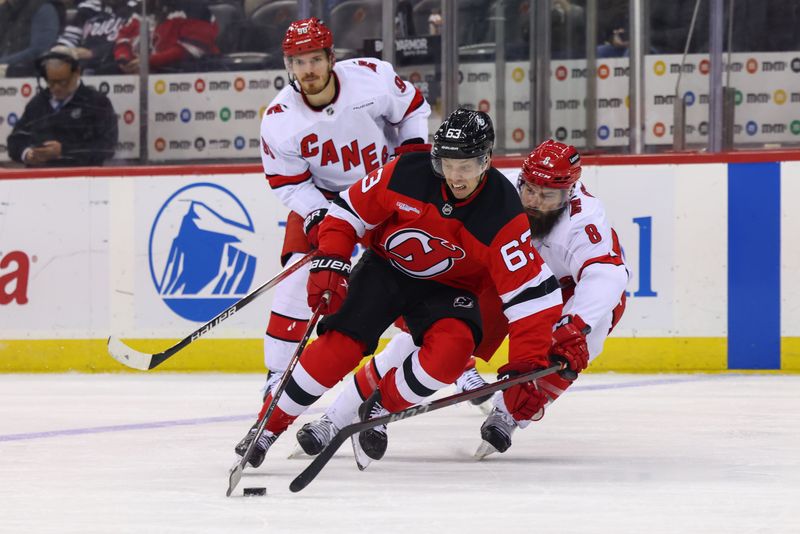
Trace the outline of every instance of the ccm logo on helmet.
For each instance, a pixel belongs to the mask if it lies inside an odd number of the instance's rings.
[[[423,231],[416,229],[405,229],[392,234],[387,240],[385,246],[390,263],[408,275],[417,278],[430,278],[441,274],[451,269],[456,261],[465,257],[465,253],[463,249],[446,241],[441,238],[432,236]]]

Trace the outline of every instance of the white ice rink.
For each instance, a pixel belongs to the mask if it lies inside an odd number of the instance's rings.
[[[313,483],[296,495],[287,486],[309,460],[288,460],[298,423],[272,447],[261,469],[247,471],[233,497],[226,499],[227,473],[234,459],[232,448],[252,422],[262,380],[260,376],[209,374],[182,375],[144,373],[119,375],[0,375],[0,533],[313,533],[562,533],[800,533],[800,375],[587,375],[550,409],[544,420],[516,433],[511,450],[479,462],[472,460],[484,416],[475,407],[460,405],[392,424],[387,456],[362,473],[356,469],[347,443]],[[269,496],[243,498],[240,490],[248,486],[267,486]],[[332,397],[324,397],[300,423],[317,414]]]

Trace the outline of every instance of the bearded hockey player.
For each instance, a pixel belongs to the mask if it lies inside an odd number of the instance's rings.
[[[329,29],[315,17],[294,22],[288,28],[282,46],[290,82],[271,102],[264,115],[261,126],[262,162],[268,183],[281,202],[291,210],[287,223],[281,259],[284,265],[316,247],[319,225],[336,194],[387,162],[391,155],[413,150],[427,149],[429,105],[413,85],[399,78],[390,64],[373,58],[336,61],[333,51],[333,36]],[[306,327],[311,313],[306,302],[306,282],[309,270],[305,266],[276,287],[264,341],[265,365],[269,370],[264,393],[276,385]],[[237,454],[244,455],[251,432],[236,447]],[[251,459],[251,464],[261,463],[257,457]]]
[[[494,133],[488,114],[460,109],[451,114],[435,133],[432,153],[407,153],[376,170],[339,195],[319,230],[319,255],[312,263],[308,284],[308,305],[329,314],[319,325],[320,338],[305,350],[256,445],[263,454],[294,420],[376,348],[380,334],[401,315],[419,348],[407,356],[401,365],[382,376],[371,374],[359,386],[365,401],[358,410],[363,420],[413,406],[457,379],[481,340],[482,326],[477,295],[492,284],[497,288],[510,331],[509,363],[500,369],[506,377],[548,366],[553,324],[561,317],[562,305],[558,282],[531,245],[529,223],[513,185],[490,164]],[[526,420],[541,410],[547,398],[530,382],[511,387],[502,394],[503,404],[513,417]],[[366,455],[379,460],[386,448],[385,427],[362,433],[358,440]],[[358,239],[369,248],[350,277],[350,252]],[[320,298],[328,290],[332,295],[327,305]],[[262,415],[271,401],[271,395],[265,402]]]
[[[574,146],[549,140],[541,144],[525,159],[518,180],[520,197],[531,224],[533,244],[558,279],[565,304],[563,313],[554,330],[551,353],[582,362],[577,366],[583,368],[601,353],[605,340],[622,316],[625,306],[625,290],[630,274],[625,264],[617,235],[608,222],[602,202],[588,193],[580,182],[581,170],[580,156]],[[499,397],[495,396],[493,410],[480,429],[483,442],[475,456],[481,458],[494,452],[505,452],[511,446],[511,436],[517,427],[524,428],[530,421],[516,419],[505,409]],[[554,402],[578,377],[556,374],[541,378],[537,383],[546,396],[548,404]],[[576,336],[582,338],[580,343],[575,343]]]

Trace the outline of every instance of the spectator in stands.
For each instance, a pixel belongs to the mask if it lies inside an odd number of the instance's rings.
[[[629,25],[629,0],[600,0],[597,5],[598,19],[597,35],[599,41],[595,52],[598,58],[628,57],[629,40],[627,32]]]
[[[149,58],[150,71],[193,71],[198,67],[198,62],[221,54],[215,42],[220,30],[207,5],[190,0],[172,0],[159,3],[153,35],[151,54]],[[139,71],[138,42],[140,23],[139,17],[132,17],[120,33],[114,48],[114,56],[122,71],[128,73],[134,73]]]
[[[626,30],[623,26],[611,30],[604,42],[597,47],[596,54],[598,58],[606,58],[627,57],[629,50],[629,43]]]
[[[33,74],[34,59],[54,45],[65,20],[65,9],[59,0],[0,0],[0,77],[7,75],[27,76]]]
[[[58,40],[59,45],[72,48],[80,61],[82,69],[85,74],[116,74],[120,72],[113,56],[113,48],[120,30],[138,6],[138,0],[81,0],[77,7],[77,14],[75,18],[66,28]]]
[[[14,126],[7,143],[11,159],[29,166],[98,166],[113,156],[118,139],[117,118],[111,103],[107,97],[96,90],[85,86],[81,81],[81,68],[75,51],[66,47],[56,47],[36,62],[42,78],[46,81],[47,88],[38,92],[26,105],[23,115]]]

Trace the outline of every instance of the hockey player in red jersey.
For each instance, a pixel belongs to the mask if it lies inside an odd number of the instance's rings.
[[[319,255],[312,263],[308,284],[308,306],[321,306],[327,315],[319,325],[320,338],[304,351],[256,446],[264,452],[298,416],[376,348],[380,334],[401,315],[419,348],[406,356],[401,366],[381,376],[369,374],[360,386],[366,400],[358,410],[363,419],[413,406],[457,379],[482,337],[481,316],[476,295],[492,284],[497,288],[510,329],[509,362],[499,371],[508,376],[548,366],[553,324],[561,316],[562,304],[558,283],[531,244],[529,223],[513,185],[490,164],[494,133],[488,114],[461,109],[453,112],[435,133],[432,153],[407,153],[374,171],[338,196],[319,230]],[[504,403],[514,418],[526,419],[539,412],[547,398],[531,382],[511,387],[503,393]],[[385,427],[359,434],[358,441],[368,457],[379,460],[386,448]],[[350,276],[350,251],[358,239],[369,248]],[[328,305],[320,304],[325,291],[333,293]],[[271,401],[271,394],[265,402],[262,415]]]
[[[333,51],[333,36],[328,28],[316,18],[294,21],[287,30],[282,46],[290,82],[267,107],[261,125],[262,163],[269,185],[284,205],[291,210],[287,223],[281,259],[283,265],[316,248],[319,225],[335,195],[387,162],[391,155],[413,150],[429,150],[427,143],[430,107],[421,94],[413,85],[399,78],[390,64],[373,58],[336,61]],[[269,370],[264,393],[276,385],[306,327],[311,314],[306,301],[306,282],[309,270],[306,266],[278,285],[273,294],[272,309],[264,337],[265,365]],[[236,447],[237,454],[243,455],[254,429]],[[257,455],[250,463],[260,463]]]
[[[577,370],[586,366],[587,362],[600,354],[606,337],[621,317],[625,304],[624,290],[629,277],[616,234],[609,225],[601,202],[590,195],[579,181],[581,173],[580,157],[575,147],[549,140],[538,146],[525,160],[518,179],[518,190],[530,222],[534,246],[559,280],[565,305],[562,317],[555,329],[551,353],[579,362]],[[417,350],[410,333],[394,336],[390,343],[404,348],[384,352],[373,358],[345,384],[340,394],[320,418],[303,426],[297,433],[298,444],[310,455],[318,454],[330,441],[339,428],[351,423],[362,400],[362,385],[370,374],[381,376],[403,363],[399,355]],[[497,451],[504,452],[509,448],[514,430],[528,424],[527,420],[518,421],[508,413],[501,394],[494,398],[494,408],[481,429],[483,442],[475,455],[480,458]],[[474,355],[487,361],[491,358],[508,332],[508,321],[500,311],[501,302],[493,285],[479,297],[485,336]],[[550,404],[574,381],[561,375],[548,375],[537,382]],[[484,384],[482,379],[474,385],[470,384],[472,375],[480,375],[471,367],[455,382],[459,390],[471,390]]]

